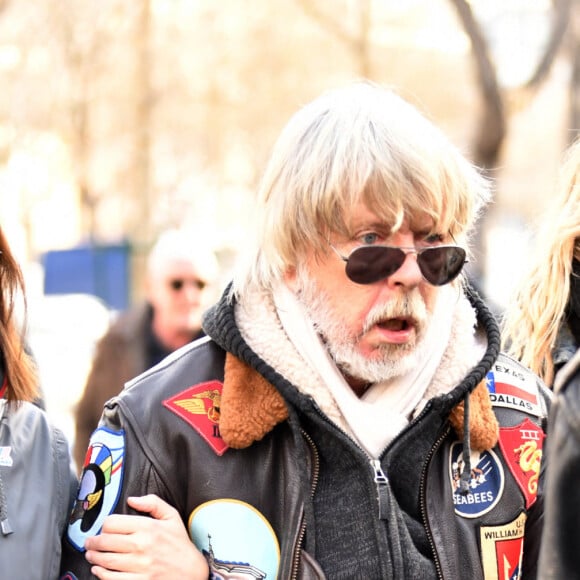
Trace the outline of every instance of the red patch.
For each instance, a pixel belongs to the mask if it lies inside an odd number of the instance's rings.
[[[527,509],[536,501],[542,454],[543,442],[545,435],[541,428],[527,418],[516,427],[500,428],[499,444],[511,472],[525,496]]]
[[[521,574],[524,534],[526,517],[523,511],[516,519],[503,525],[493,526],[481,526],[480,531],[480,536],[484,576],[486,580],[520,580]]]
[[[220,405],[223,383],[216,381],[209,381],[191,387],[164,401],[163,405],[183,419],[199,433],[216,453],[221,456],[229,448],[222,439],[219,429]]]

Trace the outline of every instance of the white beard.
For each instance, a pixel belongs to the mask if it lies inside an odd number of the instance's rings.
[[[329,305],[329,300],[325,292],[320,289],[313,278],[303,269],[299,269],[297,278],[298,288],[295,296],[305,309],[317,332],[322,338],[335,364],[348,375],[365,382],[374,383],[405,375],[421,361],[425,353],[423,341],[424,332],[430,321],[430,315],[423,299],[418,290],[414,289],[403,295],[398,295],[385,304],[374,307],[366,317],[363,329],[359,337],[351,332]],[[358,341],[379,321],[398,317],[412,317],[416,323],[416,338],[404,344],[378,344],[373,358],[362,355],[357,348]]]

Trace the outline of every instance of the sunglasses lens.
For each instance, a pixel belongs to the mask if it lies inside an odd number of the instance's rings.
[[[463,248],[455,246],[442,246],[438,247],[428,248],[419,253],[417,259],[419,267],[424,278],[433,285],[440,286],[447,284],[457,277],[461,271],[466,261],[466,253]]]
[[[390,276],[400,268],[405,259],[405,254],[401,249],[393,247],[375,246],[365,246],[356,249],[349,256],[346,266],[346,273],[350,280],[359,284],[370,284],[378,281]]]
[[[384,279],[395,273],[403,264],[406,258],[406,254],[401,248],[380,246],[363,246],[353,251],[346,262],[346,273],[350,280],[359,284],[371,284]],[[450,282],[458,276],[466,262],[466,253],[463,248],[455,246],[440,246],[421,250],[418,254],[417,260],[422,276],[432,285],[441,286]]]

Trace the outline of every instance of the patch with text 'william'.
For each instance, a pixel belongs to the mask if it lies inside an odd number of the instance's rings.
[[[526,515],[522,512],[516,519],[503,525],[493,526],[481,526],[480,531],[480,537],[483,567],[485,580],[521,580],[523,548]]]

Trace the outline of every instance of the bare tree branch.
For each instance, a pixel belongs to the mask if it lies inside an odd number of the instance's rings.
[[[475,143],[475,162],[483,168],[490,169],[496,167],[502,143],[506,135],[505,109],[502,96],[497,78],[497,73],[490,57],[488,45],[484,35],[474,15],[470,5],[466,0],[450,0],[457,12],[464,29],[470,39],[476,66],[478,82],[483,98],[483,113],[480,120],[478,133]]]
[[[570,17],[572,0],[553,0],[553,9],[552,11],[554,16],[549,39],[543,54],[538,63],[536,69],[526,84],[525,89],[532,89],[538,87],[547,77],[553,63],[564,38]]]

